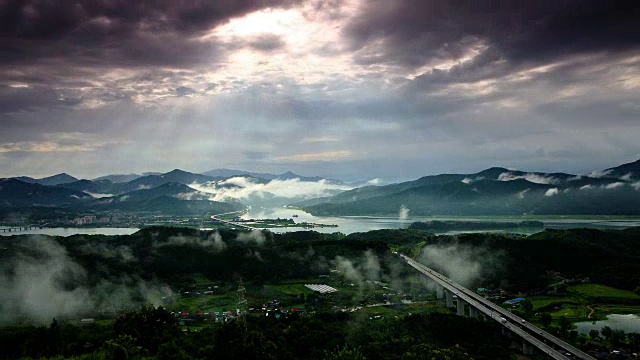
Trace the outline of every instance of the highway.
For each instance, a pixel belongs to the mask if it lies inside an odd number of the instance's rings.
[[[533,325],[472,291],[452,281],[444,276],[420,263],[404,255],[400,255],[408,264],[428,277],[443,287],[483,313],[487,316],[499,322],[506,328],[517,334],[525,340],[538,348],[544,353],[555,359],[570,359],[563,354],[569,354],[574,358],[586,360],[596,360],[593,357],[576,348],[562,340]],[[556,350],[548,345],[550,343],[561,349],[561,351]],[[506,323],[501,322],[501,318],[507,319]]]
[[[213,215],[211,217],[212,220],[220,222],[229,225],[247,229],[252,230],[259,230],[259,229],[242,224],[229,221],[218,218],[217,216],[232,214],[237,213],[243,213],[247,211],[247,209],[244,210],[236,211],[219,214]]]

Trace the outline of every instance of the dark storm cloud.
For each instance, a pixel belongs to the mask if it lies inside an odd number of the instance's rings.
[[[69,61],[102,63],[115,62],[120,66],[135,65],[188,65],[207,60],[205,55],[212,56],[212,48],[193,40],[192,38],[231,18],[265,7],[286,5],[295,1],[264,1],[252,0],[230,1],[225,0],[211,1],[99,1],[30,1],[10,0],[0,4],[0,63],[26,62],[64,57]]]
[[[513,0],[497,1],[401,0],[390,2],[383,0],[367,0],[365,15],[343,30],[349,38],[352,49],[358,51],[357,62],[366,64],[384,62],[395,62],[406,67],[419,67],[432,60],[452,59],[457,60],[464,56],[470,44],[480,42],[489,48],[491,55],[479,60],[476,66],[495,63],[503,59],[516,63],[546,60],[571,53],[602,50],[613,51],[638,48],[640,41],[640,6],[633,0],[604,1],[594,0],[522,1]],[[367,50],[367,45],[377,40],[382,40],[387,51],[383,54]]]

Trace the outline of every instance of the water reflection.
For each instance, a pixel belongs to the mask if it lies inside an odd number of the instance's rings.
[[[578,333],[587,334],[593,329],[600,331],[605,326],[607,326],[614,330],[623,330],[627,333],[635,332],[640,334],[640,319],[637,315],[629,314],[624,315],[620,314],[607,315],[607,320],[604,320],[592,322],[581,322],[576,324]]]
[[[524,220],[535,220],[542,221],[546,228],[555,229],[584,228],[611,229],[621,229],[640,226],[640,219],[636,218],[620,219],[621,218],[610,219],[603,217],[585,218],[559,217],[544,217],[526,218],[515,216],[467,217],[442,216],[424,217],[410,216],[404,220],[397,217],[363,216],[343,216],[333,217],[315,216],[301,210],[283,207],[277,208],[266,208],[254,207],[240,217],[244,219],[271,219],[276,218],[293,219],[297,223],[303,222],[330,225],[338,225],[338,227],[316,227],[310,230],[325,233],[340,232],[346,234],[382,229],[390,229],[407,228],[412,222],[437,220],[442,221],[507,222],[520,222]],[[42,234],[56,236],[67,236],[79,234],[128,235],[137,232],[137,228],[48,228],[6,232],[0,232],[0,236],[5,236],[25,234]],[[542,230],[527,228],[515,228],[504,230],[489,230],[485,229],[442,232],[437,234],[453,234],[481,232],[531,234]],[[291,227],[289,228],[274,228],[268,229],[274,232],[288,232],[306,230],[301,227]]]
[[[53,236],[69,236],[81,234],[86,235],[129,235],[138,231],[138,228],[48,228],[38,229],[34,228],[29,230],[22,230],[18,231],[14,230],[10,232],[0,232],[0,236],[22,235],[29,234],[37,234]],[[4,227],[0,227],[1,230]]]
[[[555,229],[583,228],[612,229],[619,229],[640,226],[640,219],[635,218],[625,219],[590,218],[554,217],[544,218],[546,217],[526,218],[514,216],[470,217],[437,216],[431,217],[420,217],[410,216],[404,220],[397,217],[355,216],[326,217],[322,216],[315,216],[301,210],[282,207],[284,208],[252,208],[240,218],[247,220],[252,219],[283,218],[289,219],[293,218],[296,223],[303,222],[338,225],[338,227],[322,228],[314,228],[315,231],[326,233],[340,232],[346,234],[357,232],[364,232],[372,230],[406,228],[414,221],[429,221],[433,220],[444,221],[467,221],[480,222],[484,221],[499,222],[520,222],[524,220],[535,220],[542,221],[546,228]],[[513,233],[530,234],[541,231],[541,229],[517,228],[505,230],[485,230],[453,231],[445,233],[452,234],[480,232]],[[279,232],[299,231],[303,228],[295,227],[291,228],[272,228],[271,231]]]

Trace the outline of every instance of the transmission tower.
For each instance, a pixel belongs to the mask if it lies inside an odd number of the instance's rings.
[[[244,321],[247,311],[247,301],[245,298],[246,289],[243,284],[242,279],[243,278],[240,278],[239,283],[239,285],[237,289],[237,300],[236,307],[237,315],[241,317]]]

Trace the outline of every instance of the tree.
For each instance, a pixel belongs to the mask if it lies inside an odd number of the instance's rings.
[[[628,333],[627,336],[629,343],[631,346],[640,347],[640,333],[639,333],[633,332],[635,333]]]
[[[569,330],[571,329],[572,325],[570,321],[567,317],[563,316],[562,315],[559,319],[559,322],[561,333],[565,333]]]
[[[147,350],[152,354],[156,354],[158,350],[159,345],[171,341],[181,335],[175,318],[164,307],[143,306],[140,311],[132,311],[118,317],[113,324],[113,328],[116,335],[128,335],[137,340],[136,345],[142,347],[142,349]]]
[[[624,344],[626,338],[626,334],[624,330],[612,330],[612,332],[609,340],[614,347],[618,347]]]
[[[591,329],[589,332],[589,336],[592,340],[596,340],[598,339],[600,335],[599,331],[595,329]]]
[[[524,317],[528,319],[529,318],[530,318],[533,313],[533,309],[534,309],[533,303],[530,300],[526,299],[528,300],[524,300],[520,303],[524,312]]]
[[[324,360],[366,360],[362,353],[357,349],[351,349],[346,345],[342,348],[337,348],[331,352],[325,350]]]
[[[472,359],[463,349],[457,346],[450,348],[436,348],[430,345],[425,344],[421,344],[412,347],[402,355],[402,360],[467,360]]]
[[[121,335],[116,338],[109,340],[105,342],[104,347],[107,353],[112,360],[125,360],[137,355],[141,352],[142,348],[136,345],[137,340],[129,335]]]
[[[611,337],[613,330],[608,326],[604,326],[600,331],[601,335],[607,340]]]
[[[548,313],[542,313],[540,316],[540,321],[545,328],[548,328],[552,321],[552,316]]]

